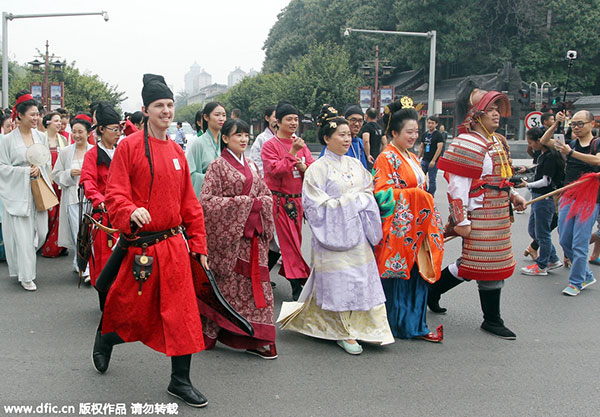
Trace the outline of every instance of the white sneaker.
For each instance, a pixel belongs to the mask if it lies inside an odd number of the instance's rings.
[[[37,288],[36,284],[32,281],[22,281],[21,284],[24,289],[28,291],[36,291],[37,289]]]
[[[559,260],[557,260],[557,261],[547,265],[547,266],[546,270],[549,271],[559,268],[563,266],[563,262],[562,262]]]
[[[91,279],[90,276],[86,276],[84,279],[84,283],[87,284],[91,283]]]

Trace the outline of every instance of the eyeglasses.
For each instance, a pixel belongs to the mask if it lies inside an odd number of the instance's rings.
[[[122,133],[122,129],[119,127],[120,128],[116,128],[112,127],[114,128],[105,127],[105,129],[111,131],[115,133]]]
[[[350,123],[358,124],[362,124],[364,120],[361,118],[350,118],[346,120]]]
[[[573,121],[575,122],[571,122],[570,124],[572,127],[583,128],[585,125],[586,124],[591,122],[587,121],[589,122],[579,121]]]

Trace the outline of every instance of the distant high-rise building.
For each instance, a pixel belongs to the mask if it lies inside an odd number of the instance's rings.
[[[239,82],[248,75],[247,73],[240,69],[240,67],[236,67],[233,71],[229,73],[228,78],[228,87],[232,88],[231,87]]]
[[[190,71],[187,72],[184,77],[184,89],[188,94],[192,95],[196,93],[201,89],[207,86],[212,84],[212,76],[206,72],[201,68],[197,62],[193,62],[195,63],[190,67]]]

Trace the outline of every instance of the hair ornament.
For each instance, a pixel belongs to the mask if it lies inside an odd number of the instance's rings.
[[[414,104],[413,99],[407,96],[405,96],[400,99],[400,100],[402,107],[402,109],[407,109],[405,108],[414,109]]]

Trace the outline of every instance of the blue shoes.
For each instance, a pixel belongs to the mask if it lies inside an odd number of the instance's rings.
[[[339,340],[338,339],[337,344],[348,353],[352,355],[358,355],[362,353],[363,351],[362,346],[357,342],[353,344],[348,343],[344,340]]]

